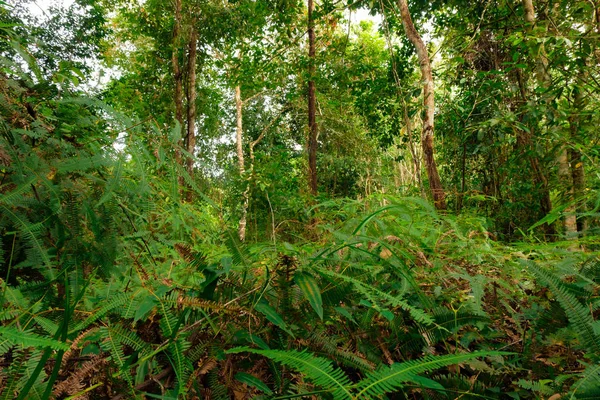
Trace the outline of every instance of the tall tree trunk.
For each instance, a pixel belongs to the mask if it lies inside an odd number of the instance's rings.
[[[580,115],[584,107],[584,101],[582,93],[583,88],[579,87],[576,91],[574,97],[574,111],[569,119],[571,142],[574,144],[569,149],[569,156],[571,168],[571,173],[573,185],[573,193],[578,202],[576,209],[577,215],[586,212],[585,199],[585,193],[586,183],[583,159],[580,153],[574,145],[582,141],[579,136],[582,123]],[[577,220],[577,230],[583,233],[587,228],[586,219],[580,216]],[[578,77],[580,82],[582,81],[581,77]]]
[[[572,179],[567,148],[564,146],[560,147],[558,157],[558,173],[560,182],[564,189],[564,191],[567,195],[565,201],[571,202],[573,197]],[[577,219],[575,213],[575,207],[570,206],[565,209],[566,213],[563,223],[565,236],[566,235],[567,239],[575,239],[577,234]]]
[[[180,139],[177,144],[178,146],[175,152],[175,156],[177,164],[181,165],[181,151],[179,150],[179,146],[181,146],[184,135],[185,123],[183,113],[183,75],[179,63],[179,50],[181,26],[181,0],[175,0],[175,18],[173,30],[172,51],[172,64],[175,87],[174,101],[175,103],[175,116],[180,126]],[[183,186],[183,178],[179,175],[178,180],[181,187]]]
[[[315,36],[313,14],[314,8],[314,4],[313,0],[308,0],[308,27],[309,49],[309,65],[308,70],[309,74],[308,89],[308,117],[309,137],[308,150],[309,172],[309,182],[310,192],[315,196],[318,190],[317,181],[317,150],[318,128],[316,122],[316,92],[314,79],[315,73]]]
[[[517,144],[529,154],[530,163],[533,173],[533,179],[535,186],[540,188],[540,206],[543,216],[548,215],[552,210],[552,205],[547,177],[537,156],[529,153],[534,151],[534,127],[531,127],[531,133],[520,128],[517,139]],[[551,79],[547,71],[547,60],[545,56],[543,46],[540,46],[538,54],[536,56],[536,78],[538,83],[548,89],[551,84]],[[525,20],[529,25],[529,30],[531,31],[536,22],[535,13],[532,0],[522,0],[525,16]],[[545,224],[545,231],[548,236],[553,236],[556,232],[553,224]],[[548,102],[547,95],[544,102]]]
[[[234,95],[236,107],[236,147],[238,162],[238,168],[241,176],[244,174],[245,165],[244,163],[243,140],[243,119],[242,121],[243,113],[243,102],[241,96],[241,89],[239,85],[235,87],[235,95]]]
[[[192,25],[189,43],[188,64],[188,76],[187,99],[187,150],[189,154],[186,162],[187,171],[191,178],[193,178],[194,157],[196,144],[196,96],[196,75],[197,53],[197,33],[195,27]],[[191,190],[188,194],[188,200],[191,200]]]
[[[433,140],[434,134],[434,113],[435,109],[434,90],[434,85],[430,61],[426,47],[422,39],[416,30],[412,21],[406,0],[398,0],[398,4],[400,11],[403,26],[408,38],[415,47],[419,62],[423,82],[424,112],[422,135],[421,136],[423,153],[430,186],[435,206],[438,210],[446,210],[445,193],[441,183],[434,156]]]
[[[245,171],[245,164],[243,148],[243,103],[241,95],[241,89],[239,85],[235,87],[236,120],[236,147],[240,177],[243,178]],[[240,241],[245,241],[247,220],[247,214],[249,202],[249,182],[243,194],[242,203],[242,214],[239,222],[238,233]]]

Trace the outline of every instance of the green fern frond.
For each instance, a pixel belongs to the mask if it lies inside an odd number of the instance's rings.
[[[300,352],[293,350],[258,350],[244,347],[229,350],[225,353],[234,354],[245,352],[261,355],[288,366],[302,373],[317,385],[331,391],[335,399],[354,399],[349,388],[351,383],[349,379],[343,371],[333,366],[331,361],[322,358],[316,357],[307,352]]]
[[[351,283],[359,293],[363,294],[367,299],[376,304],[382,300],[395,307],[398,307],[408,312],[414,320],[422,324],[429,325],[433,324],[433,318],[424,311],[413,306],[401,298],[380,290],[373,286],[362,282],[356,278],[330,270],[326,268],[319,268],[319,273],[329,276],[333,278],[337,278],[347,283]]]
[[[37,177],[33,176],[19,186],[0,196],[0,204],[11,206],[18,206],[22,204],[23,194],[31,192],[33,184],[37,181]]]
[[[35,316],[34,319],[36,323],[46,331],[48,335],[53,335],[58,331],[59,325],[53,321],[47,318],[39,316]]]
[[[102,317],[107,313],[112,310],[118,309],[126,304],[131,301],[131,295],[125,294],[121,294],[119,295],[113,296],[106,300],[108,302],[97,310],[91,315],[83,321],[77,324],[69,333],[78,332],[86,328],[93,323]]]
[[[460,354],[455,354],[439,356],[429,356],[416,360],[395,364],[390,367],[386,367],[370,373],[362,380],[358,383],[359,394],[355,397],[362,398],[376,397],[392,392],[401,387],[407,382],[415,382],[415,378],[419,374],[466,361],[479,357],[506,355],[511,353],[499,352],[488,352],[483,351],[474,353]]]
[[[531,262],[527,262],[527,266],[542,283],[550,289],[564,309],[569,320],[576,332],[582,346],[588,351],[588,355],[594,359],[600,358],[600,338],[595,333],[593,327],[593,319],[589,309],[582,305],[561,280],[556,276],[549,272],[544,270]]]
[[[597,283],[600,283],[600,258],[594,257],[585,261],[582,265],[580,269],[580,273],[585,277]]]
[[[134,350],[142,350],[149,345],[141,339],[137,335],[134,331],[128,330],[123,327],[117,325],[110,327],[101,327],[99,330],[100,336],[103,338],[109,339],[114,342],[120,344],[124,344],[130,347]]]
[[[373,363],[365,359],[363,356],[344,348],[340,348],[336,341],[340,341],[340,339],[332,336],[329,332],[323,331],[318,332],[312,332],[308,337],[312,345],[312,346],[325,352],[333,359],[338,359],[341,364],[363,371],[371,371],[376,367]]]
[[[580,399],[595,398],[591,395],[600,395],[600,364],[595,364],[587,367],[584,371],[581,378],[573,385],[572,390],[572,398]]]
[[[0,340],[4,339],[14,344],[24,346],[22,347],[44,348],[48,347],[54,350],[61,350],[65,351],[69,349],[69,346],[64,342],[41,336],[30,331],[20,331],[11,327],[0,327]]]
[[[456,314],[452,311],[445,308],[439,308],[433,311],[434,321],[434,326],[428,326],[420,327],[418,337],[407,341],[400,347],[400,351],[419,348],[424,345],[434,345],[445,339],[465,326],[475,325],[481,323],[490,323],[489,318],[478,313],[471,312],[465,309],[458,310]]]
[[[168,304],[173,302],[174,299],[172,297],[177,295],[176,293],[172,293],[170,299],[166,301],[161,300],[158,307],[158,311],[162,316],[159,323],[163,333],[165,337],[170,337],[176,332],[176,328],[178,324],[179,318],[176,313],[172,308],[168,307]]]
[[[489,382],[483,383],[483,379],[479,379],[474,381],[469,377],[465,375],[448,374],[446,375],[437,375],[432,377],[432,379],[442,385],[445,389],[436,393],[433,392],[429,393],[426,399],[441,399],[458,398],[467,400],[470,399],[494,399],[499,398],[499,388],[489,386]]]
[[[236,234],[228,230],[225,234],[225,244],[232,258],[233,265],[249,266],[251,263],[247,253],[247,249],[239,240]]]
[[[179,384],[178,387],[179,389],[178,394],[180,395],[184,393],[188,379],[193,368],[191,361],[183,354],[190,347],[190,343],[182,338],[178,338],[169,344],[168,349],[168,353]]]
[[[519,387],[547,396],[553,395],[555,392],[555,390],[547,385],[552,382],[552,380],[533,381],[529,380],[520,379],[517,383]]]
[[[44,264],[48,267],[51,267],[52,263],[40,236],[43,228],[43,223],[32,223],[23,215],[14,211],[10,208],[3,205],[0,205],[8,217],[13,221],[25,238],[33,252],[29,254],[32,258],[31,262],[40,262]],[[55,278],[53,269],[49,268],[51,280]]]

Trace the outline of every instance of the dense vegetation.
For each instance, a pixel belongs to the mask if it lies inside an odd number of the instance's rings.
[[[0,2],[0,399],[384,399],[600,399],[600,135],[600,3],[596,0],[409,0],[366,2],[270,0],[76,0],[71,4],[49,6],[41,15],[29,1]],[[353,22],[358,11],[367,9],[379,22]]]

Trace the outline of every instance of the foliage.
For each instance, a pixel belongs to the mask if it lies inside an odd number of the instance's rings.
[[[172,3],[159,1],[140,2],[112,1],[77,1],[71,9],[54,10],[48,26],[0,1],[0,234],[0,399],[97,398],[387,398],[597,398],[600,385],[600,366],[598,216],[597,142],[592,140],[597,94],[592,37],[573,27],[591,13],[588,2],[549,2],[537,28],[515,23],[521,13],[508,3],[414,2],[415,21],[430,20],[446,66],[438,68],[442,167],[458,212],[439,213],[422,196],[418,169],[418,87],[412,51],[389,32],[399,26],[394,10],[382,3],[371,6],[386,16],[380,33],[366,23],[343,30],[340,6],[326,1],[317,6],[320,128],[319,197],[305,193],[305,56],[299,43],[303,30],[302,6],[293,2],[182,2],[201,26],[198,116],[200,141],[193,155],[182,148],[180,127],[174,120],[171,56],[187,57],[172,41]],[[232,125],[231,85],[240,85],[247,96],[244,106],[245,156],[252,159],[252,169],[239,173],[227,136]],[[97,57],[121,69],[97,99],[82,82],[90,72],[84,61]],[[573,162],[571,184],[559,179],[554,152],[563,148]],[[533,74],[541,53],[547,58],[552,81],[569,78],[565,85],[546,85]],[[249,204],[248,235],[244,243],[235,235],[245,188]],[[54,26],[86,42],[75,51],[70,42],[48,37]],[[534,155],[548,180],[532,182],[525,158]],[[540,195],[551,187],[555,208],[541,216]],[[573,236],[561,224],[569,214],[579,218]],[[567,7],[564,19],[554,22],[552,4]],[[576,174],[587,172],[584,190],[578,192]],[[556,235],[537,230],[550,222],[559,227]],[[181,163],[180,156],[193,159],[194,175]],[[516,143],[522,132],[532,133],[531,143]],[[112,33],[104,23],[113,4]]]

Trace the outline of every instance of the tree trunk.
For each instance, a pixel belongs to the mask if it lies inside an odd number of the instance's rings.
[[[568,152],[565,146],[562,146],[559,151],[558,160],[558,169],[559,179],[563,187],[566,194],[565,201],[569,202],[572,201],[573,196],[572,179],[569,162]],[[566,213],[563,223],[565,236],[566,235],[567,239],[575,239],[577,235],[577,219],[575,213],[575,209],[572,205],[565,209]]]
[[[243,178],[245,171],[245,164],[243,148],[243,103],[241,95],[241,89],[239,85],[235,87],[236,120],[236,147],[240,177]],[[243,194],[242,203],[242,214],[239,222],[238,233],[241,243],[245,241],[247,220],[247,213],[249,201],[249,182]]]
[[[403,26],[408,38],[415,47],[419,62],[423,82],[424,112],[422,135],[421,136],[424,159],[430,186],[435,206],[439,210],[446,210],[445,193],[439,175],[435,161],[433,144],[434,130],[434,113],[435,109],[434,90],[434,85],[430,61],[426,47],[422,39],[416,30],[412,21],[406,0],[398,0],[401,16]]]
[[[579,133],[582,123],[580,115],[584,107],[583,101],[582,88],[578,87],[574,96],[574,111],[569,119],[570,129],[570,137],[573,144],[569,149],[569,156],[571,168],[571,173],[573,185],[573,193],[578,202],[576,209],[577,214],[586,213],[585,200],[585,193],[586,183],[583,159],[580,153],[575,146],[576,143],[580,143]],[[587,228],[586,219],[582,217],[577,217],[577,230],[583,233]],[[581,83],[581,77],[578,77]]]
[[[194,158],[196,143],[196,122],[196,74],[197,52],[197,33],[194,26],[192,24],[192,30],[190,35],[188,63],[188,76],[187,99],[188,103],[187,116],[187,150],[189,154],[186,162],[187,171],[191,178],[193,178],[194,168]],[[188,194],[188,200],[191,200],[191,190]]]
[[[309,65],[308,70],[309,74],[308,89],[308,117],[309,137],[308,150],[309,172],[309,186],[311,194],[316,195],[318,190],[317,181],[317,150],[318,128],[316,122],[316,92],[314,79],[315,71],[315,36],[313,14],[314,8],[314,4],[313,0],[308,0],[308,27],[309,49]]]
[[[420,159],[414,146],[412,135],[412,122],[409,115],[408,111],[408,107],[405,101],[403,101],[404,115],[404,119],[408,141],[409,148],[411,155],[413,163],[413,172],[414,178],[419,187],[420,192],[422,197],[426,198],[421,175],[421,164]]]
[[[185,123],[183,113],[183,75],[179,63],[179,49],[181,25],[181,0],[175,0],[175,18],[173,30],[172,51],[172,64],[175,87],[174,101],[175,103],[175,117],[180,125],[180,138],[176,145],[178,145],[175,152],[175,156],[177,164],[181,165],[181,152],[178,146],[181,146],[184,135]],[[178,180],[180,186],[183,186],[183,178],[179,175]]]
[[[544,218],[552,211],[552,204],[550,196],[550,192],[546,175],[543,170],[538,158],[535,154],[530,154],[529,157],[533,173],[533,179],[535,186],[539,187],[541,191],[540,196],[540,207]],[[551,84],[551,79],[547,72],[547,61],[545,57],[543,46],[540,46],[538,54],[536,56],[536,78],[538,83],[548,89]],[[531,127],[531,133],[520,128],[517,139],[517,142],[527,153],[535,151],[534,147],[534,127]],[[525,20],[529,25],[531,31],[536,21],[535,14],[535,10],[533,6],[532,0],[522,0],[525,16]],[[556,232],[553,224],[545,224],[546,235],[553,236]],[[544,101],[548,104],[548,99],[545,95]],[[523,92],[526,89],[522,88]]]

